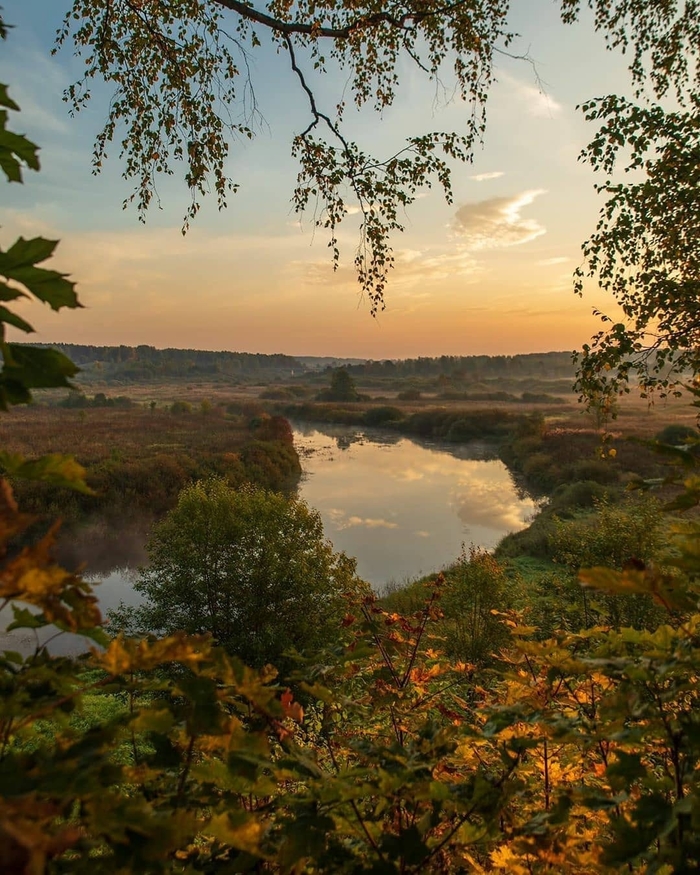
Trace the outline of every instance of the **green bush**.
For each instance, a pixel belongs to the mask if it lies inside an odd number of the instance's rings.
[[[547,393],[541,392],[537,393],[533,392],[523,392],[521,395],[522,402],[527,403],[534,403],[551,404],[562,403],[562,398]]]
[[[149,564],[142,570],[134,589],[145,597],[145,603],[132,609],[123,607],[114,615],[115,627],[130,629],[140,634],[208,634],[229,652],[258,667],[273,663],[278,668],[291,666],[288,653],[294,649],[307,654],[336,641],[340,622],[347,609],[347,600],[366,591],[366,586],[355,576],[355,562],[343,553],[336,553],[325,538],[320,515],[301,501],[263,490],[248,488],[233,490],[221,479],[212,478],[192,484],[180,493],[177,504],[153,530],[148,545]]]
[[[601,484],[612,484],[619,481],[619,470],[609,461],[601,459],[585,459],[566,465],[562,468],[561,480],[565,482],[578,481],[592,481]]]
[[[468,553],[463,549],[460,558],[444,572],[446,584],[441,604],[444,615],[443,625],[447,653],[453,658],[478,665],[493,663],[494,656],[508,641],[508,629],[498,614],[511,607],[513,584],[502,565],[489,553],[482,549],[471,546]]]
[[[364,421],[367,426],[379,426],[390,422],[394,422],[404,419],[404,414],[400,409],[392,406],[382,406],[370,408],[364,412]]]
[[[580,569],[602,566],[619,570],[628,567],[644,567],[658,552],[662,544],[662,512],[658,502],[648,499],[611,506],[607,500],[595,501],[595,513],[565,521],[555,518],[550,547],[554,560],[567,568],[575,577]],[[603,623],[618,628],[629,626],[636,628],[651,628],[663,621],[663,611],[646,595],[614,595],[598,594],[590,599],[583,588],[581,594],[585,626]]]
[[[561,471],[556,464],[554,458],[546,453],[541,452],[528,456],[525,460],[522,466],[522,472],[529,485],[545,491],[548,491],[556,486],[560,481],[561,475]]]
[[[609,498],[609,493],[601,483],[593,480],[585,480],[572,483],[562,484],[555,489],[551,497],[549,507],[555,511],[560,512],[572,509],[591,508],[604,499]]]
[[[677,446],[688,442],[700,438],[700,434],[697,428],[693,428],[682,424],[670,424],[656,434],[655,439],[662,443]]]
[[[417,401],[422,397],[421,392],[417,389],[408,389],[398,393],[397,398],[402,401]]]

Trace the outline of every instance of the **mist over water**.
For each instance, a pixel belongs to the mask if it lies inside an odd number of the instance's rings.
[[[58,561],[70,570],[82,569],[84,574],[92,578],[102,575],[112,575],[117,568],[135,569],[147,561],[146,543],[149,532],[155,520],[153,516],[140,515],[126,519],[117,517],[95,517],[75,528],[60,535],[56,552]]]

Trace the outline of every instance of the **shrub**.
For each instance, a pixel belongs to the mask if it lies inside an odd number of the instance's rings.
[[[318,394],[317,399],[323,401],[331,401],[350,402],[362,400],[358,392],[354,380],[346,368],[342,367],[335,369],[332,373],[330,386]]]
[[[560,471],[551,455],[542,452],[528,456],[525,460],[522,466],[522,471],[529,485],[533,486],[545,491],[549,491],[560,482]]]
[[[612,500],[604,486],[599,482],[592,480],[584,480],[567,484],[562,484],[556,488],[552,494],[549,507],[558,512],[570,509],[591,508],[605,499]]]
[[[619,478],[619,471],[608,461],[600,459],[584,459],[565,466],[562,471],[562,481],[592,481],[601,484],[612,484],[618,482]]]
[[[266,400],[271,400],[284,401],[289,400],[295,397],[287,388],[274,388],[265,390],[260,394],[260,398]]]
[[[656,434],[655,440],[665,444],[674,445],[679,445],[700,438],[700,434],[697,428],[693,428],[682,424],[670,424]]]
[[[286,654],[291,650],[314,651],[333,640],[346,607],[345,597],[365,589],[355,574],[355,562],[342,553],[336,553],[324,536],[320,515],[303,502],[266,491],[247,488],[235,491],[219,478],[194,483],[181,492],[177,505],[154,529],[148,545],[149,562],[134,587],[147,601],[134,609],[123,609],[114,617],[118,625],[134,628],[139,631],[171,634],[180,630],[192,634],[210,633],[226,650],[259,667],[271,662],[279,668],[289,664]]]
[[[417,401],[422,397],[421,392],[417,389],[408,389],[398,393],[397,398],[402,401]]]
[[[463,548],[460,558],[444,572],[446,585],[442,601],[447,652],[453,657],[468,662],[482,665],[493,661],[494,652],[503,647],[508,637],[507,627],[503,623],[497,613],[510,608],[512,582],[508,577],[503,566],[485,550],[471,546],[468,555]]]
[[[365,411],[363,419],[366,425],[371,426],[376,426],[383,425],[390,422],[394,422],[404,419],[404,414],[400,409],[392,406],[372,407]]]
[[[558,404],[562,402],[562,398],[543,392],[538,393],[530,392],[523,392],[521,395],[522,402],[527,403]]]
[[[569,569],[572,574],[577,574],[580,569],[601,566],[618,569],[645,565],[660,550],[662,538],[662,512],[657,502],[648,499],[640,502],[628,502],[613,506],[606,500],[595,502],[596,513],[585,517],[564,521],[555,518],[551,546],[553,558]],[[589,626],[600,622],[616,627],[631,626],[635,628],[647,628],[661,623],[662,613],[647,595],[599,595],[590,600],[583,589],[581,593],[585,625]]]

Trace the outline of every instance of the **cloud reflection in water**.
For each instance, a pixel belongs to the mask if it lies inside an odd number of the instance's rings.
[[[312,451],[303,455],[306,475],[300,489],[301,496],[321,513],[326,532],[336,547],[357,558],[359,574],[377,586],[438,569],[458,556],[463,542],[493,548],[504,534],[523,528],[536,508],[532,500],[519,498],[509,473],[501,462],[490,458],[487,447],[420,443],[389,433],[338,426],[313,427],[295,424],[296,445]]]

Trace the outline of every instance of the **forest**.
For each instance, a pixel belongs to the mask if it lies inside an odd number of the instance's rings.
[[[578,429],[547,401],[520,398],[521,410],[463,398],[436,398],[447,382],[376,389],[372,365],[315,375],[305,405],[319,418],[347,417],[460,442],[487,437],[523,484],[546,500],[531,526],[505,539],[493,553],[472,546],[441,572],[380,595],[358,577],[353,559],[332,549],[316,512],[292,494],[301,466],[281,410],[299,390],[286,378],[288,398],[241,397],[227,404],[204,396],[116,400],[103,391],[76,396],[80,350],[9,341],[7,331],[34,332],[14,305],[22,297],[60,311],[81,307],[71,277],[46,267],[57,241],[21,237],[0,253],[3,448],[0,454],[0,605],[8,630],[38,636],[29,653],[6,647],[0,654],[0,871],[18,875],[53,873],[367,873],[682,873],[700,870],[700,557],[698,439],[694,407],[652,434],[625,423],[626,395],[698,406],[698,137],[700,17],[695,3],[589,0],[611,49],[628,49],[639,105],[613,95],[586,104],[587,118],[602,125],[583,158],[608,175],[619,157],[644,175],[601,185],[609,199],[584,250],[585,268],[619,301],[627,321],[607,323],[575,361],[575,389],[592,417]],[[247,137],[246,123],[215,114],[213,91],[229,96],[240,72],[228,49],[268,31],[309,101],[312,122],[291,146],[301,165],[293,203],[302,210],[319,197],[335,260],[347,186],[358,198],[363,227],[354,269],[373,312],[381,309],[393,260],[389,235],[402,229],[399,213],[433,177],[450,193],[448,159],[468,161],[480,133],[495,48],[509,42],[506,3],[402,4],[391,9],[366,3],[270,3],[264,10],[234,0],[74,1],[59,37],[85,51],[87,82],[99,74],[117,87],[93,159],[100,164],[116,135],[139,210],[158,198],[153,177],[182,162],[192,198],[185,224],[194,221],[209,187],[221,206],[235,185],[226,175],[229,136]],[[341,104],[335,122],[319,108],[298,63],[302,48],[323,69],[322,40],[347,68],[357,103],[391,107],[400,56],[430,77],[452,61],[458,89],[473,108],[466,132],[412,138],[403,153],[380,163],[346,138]],[[160,502],[148,545],[149,560],[136,585],[144,601],[103,618],[93,586],[55,557],[65,494],[79,516],[83,502]],[[114,373],[175,375],[268,368],[263,356],[147,350],[124,362],[120,346]],[[0,89],[0,168],[10,183],[39,170],[38,146],[8,126],[20,109],[4,84]],[[468,358],[427,365],[430,379],[465,382]],[[86,648],[79,656],[53,654],[50,644],[69,633],[83,638]],[[561,0],[563,23],[575,25],[581,3]],[[67,94],[77,111],[91,96],[77,84]],[[671,108],[642,101],[644,86],[651,98],[676,97]],[[269,363],[271,374],[296,361],[280,356]],[[529,364],[505,357],[496,370]],[[69,403],[46,405],[49,393]],[[236,26],[233,40],[220,16]]]
[[[305,375],[312,381],[325,379],[334,366],[314,367],[314,357],[307,357],[300,361],[290,356],[174,349],[158,349],[147,346],[94,347],[76,344],[35,344],[39,348],[52,348],[67,356],[81,369],[80,383],[88,387],[94,383],[111,386],[135,382],[148,383],[204,379],[220,381],[226,384],[285,381]],[[476,381],[494,379],[553,379],[559,377],[571,383],[574,371],[571,353],[549,353],[509,356],[448,356],[368,362],[344,365],[355,378],[375,377],[400,381],[412,378],[433,378],[442,375],[462,380]]]

